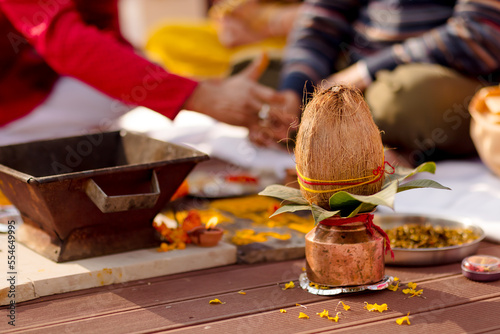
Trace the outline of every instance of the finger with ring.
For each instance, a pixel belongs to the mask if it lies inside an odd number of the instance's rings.
[[[258,113],[258,115],[259,119],[263,120],[267,120],[269,115],[270,109],[271,109],[269,104],[263,104],[261,108]]]

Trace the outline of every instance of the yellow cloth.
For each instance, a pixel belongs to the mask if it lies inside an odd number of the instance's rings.
[[[231,48],[227,48],[219,42],[215,23],[209,20],[167,24],[154,31],[148,39],[145,48],[149,57],[163,66],[169,71],[175,74],[198,79],[218,77],[223,77],[228,75],[233,64],[255,57],[263,51],[267,52],[271,58],[279,58],[286,43],[286,38],[270,38],[257,43]]]

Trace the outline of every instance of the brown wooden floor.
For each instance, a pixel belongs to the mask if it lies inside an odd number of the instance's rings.
[[[474,282],[462,276],[459,263],[440,266],[419,268],[387,267],[386,273],[400,278],[403,283],[416,282],[424,290],[423,297],[409,298],[400,291],[396,292],[388,290],[339,295],[331,297],[318,297],[299,288],[281,290],[285,282],[294,281],[298,287],[298,277],[304,265],[304,259],[284,262],[250,265],[235,265],[120,284],[52,296],[18,304],[16,311],[16,327],[8,326],[5,306],[0,311],[0,333],[151,333],[156,332],[199,333],[329,333],[333,331],[349,333],[500,333],[500,281],[485,283]],[[327,309],[332,314],[342,309],[338,304],[342,300],[352,309],[342,312],[338,324],[315,314]],[[483,242],[478,253],[500,256],[500,245]],[[367,312],[363,303],[387,303],[391,310],[381,313]],[[397,325],[395,319],[403,316],[410,312],[411,325]],[[208,302],[216,297],[226,304],[212,305]],[[311,319],[298,319],[299,312],[305,312]],[[280,313],[279,309],[286,309],[288,313]],[[240,290],[246,291],[246,295],[238,294]]]

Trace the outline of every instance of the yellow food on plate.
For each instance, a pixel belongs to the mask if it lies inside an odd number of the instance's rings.
[[[471,242],[479,238],[479,235],[472,230],[467,228],[454,228],[443,226],[438,226],[430,224],[406,224],[386,230],[392,247],[397,248],[415,249],[416,248],[439,248],[453,246],[457,246]]]

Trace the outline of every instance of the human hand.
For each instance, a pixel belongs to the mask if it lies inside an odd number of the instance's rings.
[[[233,125],[239,126],[254,127],[259,121],[258,111],[266,104],[269,105],[281,99],[278,93],[273,89],[256,82],[267,66],[268,62],[267,55],[263,54],[251,63],[247,68],[236,75],[223,80],[217,79],[213,79],[200,82],[192,94],[186,101],[184,108],[206,114],[220,121]]]
[[[231,16],[221,18],[218,22],[218,27],[217,32],[218,38],[221,44],[228,48],[231,48],[256,42],[261,40],[265,38],[262,34],[251,29],[249,27],[246,23],[239,19]]]
[[[255,126],[250,128],[250,140],[256,144],[262,146],[275,146],[277,142],[283,142],[287,143],[294,138],[294,135],[298,128],[299,124],[301,109],[301,104],[299,96],[293,91],[282,91],[280,95],[281,100],[269,106],[269,111],[267,116],[262,118],[260,122]]]
[[[362,91],[366,89],[371,82],[372,81],[365,63],[361,61],[356,63],[330,76],[329,76],[327,80],[322,82],[320,86],[323,89],[329,88],[336,84],[348,84],[353,85]]]

